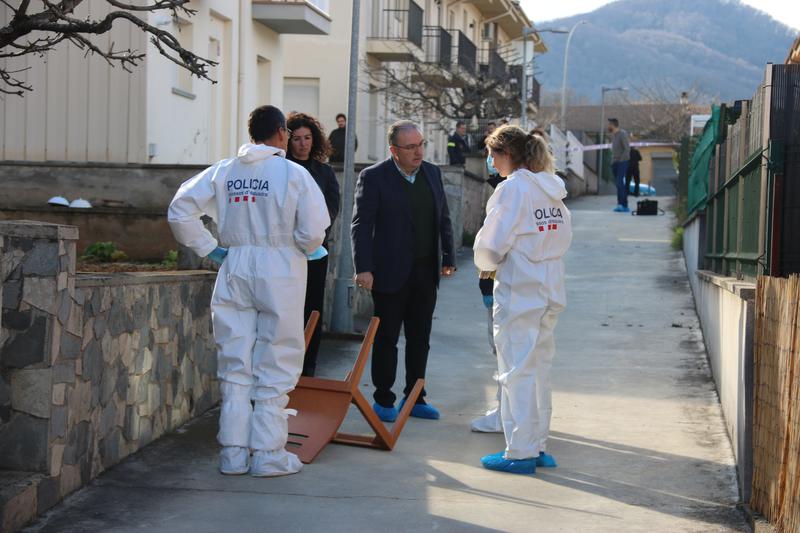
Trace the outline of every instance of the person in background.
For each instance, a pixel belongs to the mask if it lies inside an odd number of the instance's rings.
[[[640,196],[640,168],[639,164],[642,159],[641,154],[637,148],[631,146],[630,151],[630,157],[626,173],[626,190],[630,193],[630,185],[632,178],[635,183],[635,186],[633,194],[636,198]]]
[[[615,212],[622,212],[629,213],[628,200],[628,192],[625,178],[630,156],[630,146],[629,135],[625,130],[621,129],[618,119],[614,118],[608,118],[608,132],[612,140],[611,144],[612,160],[612,172],[614,176],[618,194],[617,205],[614,209]]]
[[[521,474],[534,474],[537,467],[555,467],[556,463],[552,456],[545,453],[552,411],[551,394],[551,371],[555,350],[554,331],[558,316],[566,306],[565,275],[563,258],[572,240],[571,215],[563,201],[567,194],[563,180],[555,175],[553,157],[546,137],[537,131],[527,133],[515,126],[499,127],[487,140],[492,164],[506,180],[498,186],[487,204],[487,216],[474,244],[474,260],[483,277],[495,272],[493,318],[498,360],[498,377],[502,388],[500,415],[506,442],[506,450],[480,458],[484,467],[491,470]]]
[[[424,380],[430,346],[430,338],[440,276],[449,277],[456,271],[456,260],[452,226],[440,168],[423,160],[426,143],[418,125],[407,119],[393,124],[387,133],[391,157],[362,171],[357,182],[351,232],[356,286],[371,291],[376,316],[380,319],[372,354],[372,379],[375,386],[373,410],[385,422],[394,422],[398,415],[393,388],[397,372],[398,338],[402,327],[406,338],[405,357],[406,379],[400,409],[419,378]],[[426,403],[424,388],[411,412],[411,416],[437,420],[441,415],[436,408]]]
[[[479,142],[478,149],[483,155],[485,157],[488,155],[485,143],[486,138],[496,129],[496,122],[488,122],[483,134],[480,138]]]
[[[343,163],[346,146],[346,135],[347,117],[342,113],[340,113],[336,116],[337,128],[331,132],[328,139],[331,147],[330,162]],[[358,145],[358,140],[356,136],[355,141],[355,148],[357,151]]]
[[[332,167],[325,162],[331,149],[318,119],[303,113],[294,113],[287,118],[287,129],[292,132],[289,141],[287,158],[305,168],[311,175],[323,194],[332,226],[338,214],[340,205],[340,190],[338,181]],[[314,376],[320,344],[325,291],[328,268],[328,255],[317,259],[309,259],[305,303],[304,320],[307,322],[313,310],[320,312],[319,322],[306,352],[303,367],[302,376]],[[329,226],[323,245],[330,253],[328,242],[330,234]]]
[[[229,475],[277,476],[297,473],[302,467],[299,457],[285,449],[288,438],[288,395],[297,384],[303,367],[304,341],[302,301],[305,293],[307,256],[318,252],[330,223],[324,197],[311,175],[302,167],[285,159],[289,135],[284,114],[275,106],[261,106],[249,114],[248,129],[251,142],[240,146],[237,157],[220,161],[181,185],[169,206],[168,220],[175,239],[198,254],[221,264],[211,299],[213,332],[217,347],[217,369],[222,400],[219,417],[220,472]],[[212,217],[219,229],[219,241],[203,226],[202,216]]]
[[[466,138],[466,124],[462,121],[457,121],[454,133],[448,138],[447,151],[448,149],[449,163],[452,165],[464,165],[466,161],[465,156],[469,151],[469,147]]]

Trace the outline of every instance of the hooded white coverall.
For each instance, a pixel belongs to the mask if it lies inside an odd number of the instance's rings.
[[[287,394],[295,387],[301,373],[304,356],[303,312],[306,286],[307,256],[321,245],[330,222],[323,194],[309,173],[302,167],[287,160],[282,150],[265,145],[245,144],[239,150],[237,157],[220,161],[183,184],[170,204],[168,218],[175,239],[205,257],[218,246],[216,239],[205,228],[200,217],[207,214],[217,222],[221,246],[228,247],[228,253],[219,271],[211,302],[213,328],[218,350],[218,375],[221,382],[222,401],[218,439],[222,446],[234,446],[267,453],[266,468],[276,474],[297,472],[302,466],[298,458],[284,449],[288,436]],[[255,411],[251,405],[251,398],[255,399]]]
[[[561,258],[568,249],[572,239],[571,216],[563,201],[567,194],[563,181],[555,175],[518,169],[498,186],[487,203],[487,216],[474,244],[474,262],[483,271],[497,271],[494,292],[494,334],[498,355],[498,379],[502,387],[501,400],[501,420],[507,445],[504,457],[510,459],[526,459],[536,457],[545,450],[552,410],[551,397],[551,367],[555,351],[554,330],[558,315],[565,307],[564,266]]]

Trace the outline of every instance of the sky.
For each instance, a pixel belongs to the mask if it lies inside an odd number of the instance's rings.
[[[610,3],[610,0],[561,0],[555,1],[533,0],[521,0],[522,6],[535,23],[592,11],[603,5]],[[800,3],[796,0],[742,0],[743,3],[765,12],[777,20],[793,28],[800,30]]]

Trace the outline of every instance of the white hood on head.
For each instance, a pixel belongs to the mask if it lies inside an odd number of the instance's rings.
[[[554,200],[562,200],[567,197],[567,191],[565,185],[564,180],[554,174],[546,172],[541,172],[535,173],[525,169],[521,169],[516,171],[519,175],[524,176],[534,181],[542,190],[548,196]]]
[[[237,158],[244,163],[251,163],[262,160],[275,155],[285,157],[285,152],[278,148],[261,144],[246,143],[239,148]]]

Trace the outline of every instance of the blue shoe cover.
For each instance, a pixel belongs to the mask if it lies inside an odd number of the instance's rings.
[[[544,467],[553,468],[558,466],[555,459],[552,455],[547,454],[544,452],[540,452],[539,456],[536,459],[536,467]]]
[[[385,407],[375,402],[372,407],[375,412],[380,420],[384,422],[395,422],[397,418],[398,414],[398,410],[393,406],[389,407]]]
[[[440,414],[438,410],[434,407],[430,405],[426,404],[415,404],[411,411],[410,416],[418,418],[428,419],[432,420],[436,420],[440,419]],[[399,404],[399,410],[402,410],[404,404],[406,399],[404,397]]]
[[[524,459],[504,459],[504,451],[497,454],[487,455],[481,458],[481,463],[485,468],[490,470],[518,474],[535,474],[536,470],[536,459],[532,458]]]
[[[630,213],[631,211],[629,207],[623,206],[620,211],[621,212],[626,213]]]

